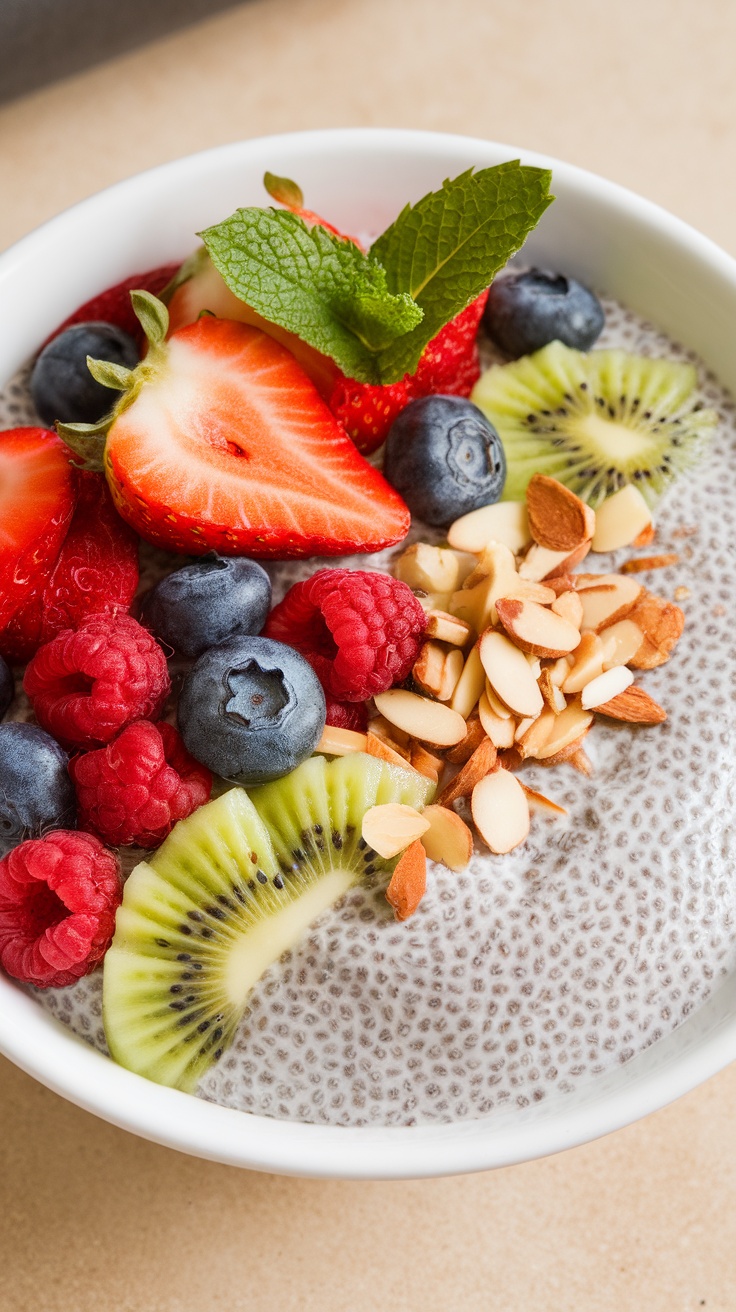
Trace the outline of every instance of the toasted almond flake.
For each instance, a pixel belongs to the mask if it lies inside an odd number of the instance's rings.
[[[367,738],[366,734],[329,725],[325,725],[322,735],[315,749],[315,753],[323,753],[329,755],[341,756],[354,752],[367,752]]]
[[[640,648],[644,637],[642,631],[631,619],[627,618],[603,630],[600,636],[603,650],[603,670],[628,664]]]
[[[475,711],[467,720],[466,734],[463,740],[454,747],[446,751],[445,756],[446,762],[451,765],[462,765],[470,758],[485,736],[485,731],[478,715]]]
[[[471,800],[471,809],[475,825],[491,852],[501,855],[510,852],[527,838],[530,826],[529,805],[525,791],[517,778],[506,769],[498,769],[475,785]]]
[[[631,544],[634,548],[640,549],[649,546],[654,540],[656,531],[654,524],[650,522],[638,535]]]
[[[584,710],[577,699],[568,704],[565,710],[557,716],[552,716],[552,725],[550,733],[534,753],[537,760],[544,761],[551,758],[563,759],[559,754],[570,748],[573,743],[579,743],[588,731],[593,720],[593,713]],[[534,731],[533,725],[526,742]]]
[[[426,890],[426,854],[421,840],[416,840],[403,853],[398,862],[386,891],[386,899],[393,908],[396,919],[402,921],[408,919],[417,909]]]
[[[573,764],[573,768],[577,768],[574,763],[580,760],[580,754],[583,750],[582,745],[583,741],[589,730],[587,729],[570,743],[567,743],[557,751],[551,755],[540,759],[540,764],[546,767],[552,767],[562,763]]]
[[[466,622],[446,612],[440,611],[432,611],[427,615],[426,637],[443,641],[458,647],[464,647],[472,635],[472,630]]]
[[[557,819],[568,815],[567,810],[544,795],[520,781],[521,786],[526,796],[529,807],[532,812],[539,812]]]
[[[476,561],[474,569],[466,576],[461,589],[467,591],[476,587],[478,583],[490,578],[499,579],[507,577],[512,581],[517,577],[515,558],[513,553],[504,543],[492,542],[485,546]]]
[[[526,730],[522,737],[518,739],[515,745],[522,759],[535,758],[542,749],[552,732],[557,715],[547,707],[531,724]]]
[[[512,772],[519,770],[523,764],[524,759],[516,744],[511,748],[498,753],[497,763],[499,767]]]
[[[368,730],[376,736],[388,742],[389,746],[394,747],[401,752],[401,749],[407,749],[407,757],[410,744],[410,736],[388,722],[383,716],[377,715],[369,720]]]
[[[550,667],[544,667],[538,677],[538,684],[546,706],[556,714],[565,709],[566,699],[559,686],[555,685],[552,679]]]
[[[582,602],[576,591],[571,589],[561,592],[551,604],[551,610],[579,630],[582,626],[583,612]]]
[[[402,689],[393,689],[377,695],[374,699],[378,711],[390,722],[420,741],[436,746],[453,746],[464,738],[466,730],[465,718],[450,707]]]
[[[553,685],[561,688],[571,669],[575,658],[571,656],[566,656],[560,658],[549,667],[550,679]],[[576,650],[576,657],[579,653],[579,646]]]
[[[440,701],[448,701],[453,693],[463,669],[464,663],[462,652],[456,647],[449,647],[433,639],[424,642],[412,671],[412,676],[416,684],[426,692]]]
[[[391,744],[388,740],[378,737],[369,731],[366,737],[366,746],[364,750],[373,757],[405,769],[411,768],[410,755],[405,749],[396,744]]]
[[[599,675],[584,685],[581,695],[582,708],[586,710],[596,708],[620,694],[633,683],[634,677],[632,672],[625,666],[615,666]]]
[[[504,634],[488,630],[481,637],[479,647],[481,661],[487,677],[496,695],[516,714],[523,716],[538,715],[543,706],[543,699],[533,673],[522,651]]]
[[[452,871],[459,872],[467,866],[473,854],[473,840],[471,830],[454,810],[438,805],[427,806],[422,814],[429,823],[429,827],[422,837],[422,843],[430,860],[442,863]]]
[[[477,643],[467,655],[462,672],[458,680],[450,700],[450,707],[467,720],[473,710],[477,704],[485,685],[485,672],[482,664]]]
[[[538,717],[526,717],[518,721],[514,736],[514,741],[517,742],[522,739]]]
[[[501,718],[512,718],[513,713],[501,700],[494,691],[487,677],[485,683],[485,696],[492,711]]]
[[[410,761],[412,768],[437,784],[444,764],[441,758],[427,751],[421,744],[412,741]]]
[[[475,566],[475,558],[470,554],[419,542],[407,547],[394,563],[394,575],[412,588],[421,589],[428,593],[451,593],[461,586],[464,579]]]
[[[643,586],[631,577],[619,574],[598,575],[598,582],[579,587],[578,592],[583,608],[582,628],[599,632],[606,627],[626,617],[633,608],[643,592]]]
[[[580,633],[578,629],[550,609],[533,602],[525,602],[504,598],[497,601],[496,605],[499,622],[517,647],[535,657],[558,658],[574,650],[580,644]]]
[[[595,530],[596,516],[592,509],[559,481],[542,474],[537,473],[532,476],[527,488],[526,495],[529,524],[532,537],[537,544],[550,550],[572,552],[584,542],[592,538]]]
[[[630,559],[621,566],[621,572],[625,574],[647,572],[662,568],[666,568],[679,563],[680,557],[678,553],[665,553],[660,555]]]
[[[534,654],[526,652],[526,658],[535,679],[538,680],[541,673],[541,659]]]
[[[428,616],[433,610],[448,610],[452,601],[453,593],[443,592],[430,592],[420,589],[414,589],[414,594],[425,612]]]
[[[399,803],[386,803],[371,807],[364,814],[362,822],[362,836],[368,846],[385,859],[389,859],[401,852],[428,830],[431,823],[413,807]]]
[[[582,561],[587,555],[590,549],[590,540],[579,545],[573,552],[554,552],[535,543],[530,547],[518,569],[519,577],[535,581],[550,581],[556,576],[566,574]]]
[[[690,597],[691,593],[688,587],[681,585],[675,589],[674,596],[676,601],[686,600]]]
[[[497,754],[496,749],[488,737],[484,737],[472,755],[461,768],[457,775],[445,786],[437,800],[438,805],[451,806],[454,801],[470,795],[477,782],[488,774],[496,766]]]
[[[652,521],[651,511],[642,495],[633,484],[628,484],[609,497],[598,507],[592,545],[593,552],[609,552],[631,545]]]
[[[461,517],[452,524],[448,531],[448,541],[451,547],[461,551],[479,554],[491,542],[503,543],[515,554],[521,552],[531,540],[525,503],[506,501],[482,507]]]
[[[583,687],[603,672],[603,646],[601,638],[595,633],[585,631],[581,636],[581,640],[571,667],[561,686],[564,695],[573,695],[581,692]]]
[[[569,762],[575,770],[587,777],[591,777],[594,773],[592,764],[583,747],[578,747],[569,757]]]
[[[489,738],[496,748],[501,749],[512,746],[515,738],[516,722],[509,712],[506,717],[498,716],[491,706],[485,691],[481,696],[478,707],[480,721]]]
[[[644,689],[637,685],[632,685],[596,708],[596,712],[615,719],[633,723],[651,725],[662,723],[668,718],[663,708],[658,705]]]
[[[640,628],[644,636],[640,647],[629,662],[634,668],[645,669],[655,668],[668,660],[684,628],[685,616],[680,608],[662,598],[648,592],[643,591],[636,604],[627,617]]]

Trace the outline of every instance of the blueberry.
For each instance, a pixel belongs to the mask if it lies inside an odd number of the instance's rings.
[[[235,636],[258,634],[263,627],[271,605],[271,584],[268,574],[259,564],[246,558],[220,556],[213,553],[169,574],[153,588],[143,603],[141,619],[158,638],[186,657],[195,657]]]
[[[76,324],[59,334],[40,353],[33,368],[30,385],[34,406],[43,423],[53,427],[54,421],[94,423],[109,412],[119,394],[94,380],[87,366],[87,355],[133,369],[139,363],[139,350],[133,338],[115,325],[100,321]]]
[[[431,525],[446,525],[467,512],[499,500],[506,478],[506,461],[500,438],[484,414],[471,401],[452,395],[431,395],[410,402],[393,423],[387,438],[383,471],[387,479],[405,499],[412,513]]]
[[[14,679],[11,671],[4,659],[0,656],[0,719],[2,719],[14,697]]]
[[[68,771],[68,757],[54,739],[38,727],[22,723],[0,724],[0,858],[26,838],[36,837],[50,829],[76,827],[75,793]]]
[[[484,315],[484,325],[490,336],[505,353],[515,358],[534,352],[557,338],[569,347],[585,351],[589,350],[597,339],[604,325],[604,312],[596,296],[587,288],[572,278],[534,268],[525,273],[508,275],[492,283]]]
[[[246,784],[265,782],[287,774],[314,752],[325,725],[326,710],[324,692],[311,666],[292,648],[275,640],[254,636],[237,636],[201,655],[184,680],[178,707],[178,724],[186,746],[193,756],[222,777]]]

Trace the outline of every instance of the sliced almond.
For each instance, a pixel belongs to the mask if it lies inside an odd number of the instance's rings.
[[[511,580],[515,579],[517,575],[514,553],[503,543],[489,542],[480,553],[473,569],[465,578],[461,590],[471,590],[479,583],[488,578],[495,578],[499,579],[506,576]]]
[[[314,752],[330,755],[340,756],[355,752],[367,752],[367,738],[365,734],[326,724],[322,734]]]
[[[574,650],[580,644],[580,632],[577,628],[551,610],[534,602],[524,602],[507,598],[499,598],[496,607],[499,621],[513,641],[523,651],[536,657],[557,658]]]
[[[557,716],[552,710],[546,708],[531,724],[517,741],[515,746],[522,759],[536,758],[550,736]]]
[[[466,734],[463,740],[445,753],[445,759],[448,764],[455,765],[462,765],[471,757],[486,735],[478,714],[474,713],[467,719]]]
[[[568,815],[567,810],[538,791],[531,788],[520,780],[520,783],[525,793],[530,810],[534,812],[539,812],[558,819]]]
[[[373,734],[369,731],[366,737],[365,752],[375,758],[405,769],[411,768],[410,755],[405,749]]]
[[[458,647],[463,647],[471,637],[472,631],[469,625],[464,621],[447,612],[439,611],[430,611],[427,618],[426,636],[445,642]]]
[[[464,579],[475,566],[475,558],[470,554],[419,542],[407,547],[395,562],[393,567],[395,576],[412,588],[421,589],[428,593],[451,593],[461,586]]]
[[[466,730],[464,717],[448,706],[403,689],[393,689],[375,696],[374,701],[379,712],[390,722],[419,740],[437,746],[453,746],[464,738]]]
[[[632,684],[634,679],[633,673],[625,666],[615,666],[595,677],[582,688],[581,703],[584,710],[594,709],[616,697]]]
[[[496,749],[488,738],[484,737],[472,755],[461,768],[457,775],[445,786],[437,800],[437,805],[450,806],[456,800],[470,795],[478,781],[485,777],[496,766],[497,754]]]
[[[632,578],[619,574],[597,575],[597,581],[590,584],[581,583],[578,587],[578,592],[583,608],[582,628],[599,632],[606,627],[626,617],[633,608],[643,591],[642,585]]]
[[[566,758],[561,754],[568,751],[575,744],[579,745],[583,738],[587,733],[593,721],[593,713],[583,710],[579,700],[569,703],[564,711],[554,718],[552,731],[536,755],[536,759],[543,761],[553,758],[557,761]]]
[[[541,659],[533,653],[525,652],[526,658],[535,679],[538,680],[541,673]]]
[[[571,669],[575,658],[572,655],[560,658],[547,668],[549,668],[550,679],[553,685],[561,688]],[[579,647],[576,651],[576,657],[579,652]]]
[[[448,610],[454,594],[449,592],[430,592],[420,589],[414,589],[414,595],[427,615],[434,610]]]
[[[498,766],[509,771],[515,772],[520,769],[523,764],[523,757],[516,744],[512,748],[499,752],[497,760]]]
[[[552,551],[535,543],[530,547],[518,569],[521,578],[537,581],[550,580],[556,576],[569,572],[586,557],[590,549],[590,541],[586,540],[573,551]]]
[[[525,717],[516,723],[516,728],[514,736],[514,741],[517,742],[523,738],[538,717]]]
[[[396,855],[425,833],[430,828],[430,822],[414,808],[408,805],[399,803],[387,803],[371,807],[364,814],[362,822],[362,838],[379,856],[388,859]]]
[[[564,763],[572,764],[576,768],[575,763],[580,760],[583,750],[582,743],[589,729],[587,729],[571,742],[564,745],[551,755],[540,760],[540,764],[546,767],[552,767]]]
[[[609,552],[631,545],[635,540],[651,523],[652,517],[650,509],[639,490],[632,484],[628,484],[607,498],[597,509],[592,548],[594,552]]]
[[[643,548],[649,546],[654,540],[656,533],[654,524],[650,522],[638,535],[631,544],[633,548]]]
[[[651,697],[644,689],[636,685],[632,685],[602,704],[596,705],[596,712],[618,720],[634,723],[652,725],[664,722],[667,718],[667,713]]]
[[[453,693],[463,669],[464,663],[462,652],[456,647],[449,648],[436,640],[430,640],[423,643],[422,647],[412,670],[412,676],[416,684],[432,696],[443,702],[448,701]]]
[[[679,553],[665,553],[660,555],[634,558],[624,563],[621,567],[621,572],[625,574],[647,572],[672,566],[679,562],[680,558]]]
[[[580,644],[576,651],[573,663],[561,686],[564,695],[573,695],[581,692],[584,687],[603,672],[603,646],[601,638],[595,633],[585,631],[581,636]]]
[[[546,667],[541,671],[537,681],[546,706],[557,715],[566,708],[566,699],[560,687],[553,683],[550,667]]]
[[[627,665],[641,648],[644,638],[642,631],[631,619],[627,618],[604,629],[600,636],[603,647],[603,671],[617,666]]]
[[[404,851],[395,868],[386,892],[387,901],[393,908],[396,919],[400,921],[408,919],[417,909],[426,890],[426,852],[420,840],[416,840]]]
[[[409,736],[394,726],[390,725],[383,716],[377,716],[369,721],[368,732],[378,738],[408,761],[410,757]]]
[[[485,679],[485,696],[492,711],[501,718],[512,718],[513,714],[498,697],[487,678]]]
[[[479,643],[480,658],[487,677],[496,695],[516,714],[523,716],[533,716],[539,714],[543,706],[543,699],[533,673],[522,651],[505,635],[488,629],[482,636]]]
[[[467,720],[473,710],[477,704],[485,685],[485,672],[482,664],[477,643],[468,653],[461,673],[450,700],[451,708]]]
[[[636,668],[645,669],[653,668],[665,662],[669,657],[683,631],[685,620],[684,613],[678,606],[648,592],[643,592],[636,605],[630,612],[628,618],[640,628],[644,636],[640,647],[631,659],[630,664]]]
[[[518,779],[507,770],[498,769],[475,785],[471,800],[471,809],[475,825],[491,852],[501,855],[511,851],[527,838],[530,826],[529,806],[526,794]]]
[[[539,545],[556,552],[561,551],[571,552],[593,537],[597,518],[591,508],[559,481],[537,472],[532,477],[527,487],[526,495],[529,526],[533,540]]]
[[[462,870],[468,865],[473,853],[473,840],[471,830],[454,810],[438,805],[429,805],[421,814],[429,823],[429,827],[422,837],[422,843],[430,860],[444,864],[449,869],[457,872]]]
[[[568,758],[570,764],[576,770],[587,777],[593,776],[593,766],[583,747],[578,747]]]
[[[576,591],[571,589],[561,592],[551,604],[551,610],[579,630],[582,626],[583,614],[582,602]]]
[[[485,546],[492,541],[505,544],[515,555],[521,552],[531,540],[528,521],[526,503],[519,501],[505,501],[482,507],[461,517],[452,524],[448,531],[448,541],[451,547],[464,552],[480,554]]]
[[[437,784],[444,764],[441,758],[429,752],[420,744],[412,742],[410,761],[412,768]]]
[[[498,716],[491,707],[485,691],[480,698],[478,708],[480,721],[487,735],[495,747],[501,749],[511,747],[515,739],[516,721],[509,713],[507,717]]]

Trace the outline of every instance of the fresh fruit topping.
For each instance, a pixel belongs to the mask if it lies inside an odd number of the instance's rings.
[[[5,660],[0,655],[0,720],[4,716],[14,697],[15,688],[13,675]]]
[[[93,614],[82,621],[77,630],[64,630],[39,650],[27,668],[23,684],[40,725],[65,746],[90,747],[111,742],[124,726],[135,720],[158,716],[171,688],[165,655],[150,634],[129,615],[110,616]]]
[[[491,288],[484,321],[486,329],[493,340],[506,354],[515,358],[534,352],[556,339],[569,347],[584,351],[591,349],[603,329],[605,318],[600,302],[592,292],[573,278],[533,268],[523,273],[513,273],[495,280]]]
[[[74,791],[68,772],[68,758],[57,742],[40,728],[29,724],[12,722],[0,725],[0,857],[24,839],[39,836],[50,828],[74,826],[76,817],[76,807]]]
[[[110,323],[98,321],[77,324],[66,329],[44,347],[34,364],[30,381],[32,400],[41,420],[50,427],[58,420],[65,422],[95,423],[108,412],[112,403],[110,391],[93,377],[87,365],[88,357],[107,360],[124,369],[133,370],[139,362],[139,351],[135,340],[127,333]]]
[[[121,901],[122,884],[118,859],[91,834],[59,829],[21,844],[0,861],[0,964],[9,976],[40,988],[65,987],[93,970],[103,957],[113,937],[116,911]]]
[[[652,517],[650,507],[636,486],[628,484],[617,492],[608,497],[598,507],[595,518],[595,530],[592,540],[592,550],[596,552],[609,552],[634,544],[652,524]]]
[[[543,473],[562,482],[593,508],[628,483],[633,483],[651,506],[681,472],[698,459],[718,416],[703,407],[697,396],[697,371],[692,365],[631,355],[621,350],[594,351],[586,355],[556,341],[532,355],[507,365],[495,365],[484,373],[471,396],[499,432],[505,448],[508,470],[504,496],[520,500],[533,473]]]
[[[72,758],[69,772],[76,788],[79,827],[97,834],[109,846],[136,845],[145,848],[158,846],[178,821],[209,800],[212,784],[211,772],[189,755],[175,727],[168,724],[156,724],[143,720],[130,723],[109,746]]]
[[[311,227],[291,211],[245,208],[200,234],[213,263],[232,292],[255,311],[335,361],[346,377],[370,384],[393,383],[416,371],[425,348],[439,332],[487,289],[494,275],[520,247],[549,204],[550,171],[524,166],[517,160],[474,173],[471,169],[406,208],[366,254],[353,242],[331,233],[320,223]]]
[[[487,775],[474,786],[471,801],[471,809],[475,826],[493,854],[506,854],[526,840],[530,826],[529,804],[523,787],[513,774],[504,769],[500,768]]]
[[[99,475],[76,471],[77,498],[74,513],[56,563],[39,590],[35,591],[14,614],[6,628],[0,634],[0,650],[10,661],[21,663],[30,659],[41,644],[48,642],[65,628],[75,628],[90,614],[128,612],[138,585],[138,537],[116,512],[105,480]]]
[[[343,701],[362,701],[386,690],[407,677],[418,654],[426,621],[423,609],[406,584],[383,573],[342,569],[317,570],[308,580],[293,585],[268,618],[264,632],[268,636],[290,644],[303,654],[314,668],[328,696]]]
[[[393,908],[396,920],[405,921],[415,913],[426,891],[426,853],[421,841],[416,840],[404,851],[395,868],[386,892],[386,899]]]
[[[263,627],[271,604],[271,581],[263,567],[248,558],[224,557],[213,553],[181,568],[161,579],[146,596],[141,611],[141,620],[161,642],[188,658],[196,658],[209,648],[218,645],[232,637],[258,634]]]
[[[467,866],[473,854],[473,839],[471,830],[456,812],[438,804],[432,804],[424,809],[422,814],[429,827],[420,839],[429,860],[441,863],[451,870],[459,872]]]
[[[106,473],[118,511],[148,540],[163,547],[198,555],[214,550],[224,554],[286,557],[377,550],[401,540],[409,527],[409,511],[381,475],[356,452],[291,354],[268,335],[242,324],[205,317],[165,341],[166,309],[149,296],[133,294],[152,342],[144,363],[124,383],[129,389],[114,411],[105,443],[104,432],[73,425],[59,426],[60,434],[86,459],[99,464],[103,447]],[[120,386],[120,374],[113,368],[93,361],[94,376],[112,386]]]
[[[40,428],[23,427],[0,433],[0,632],[14,613],[46,577],[64,539],[74,508],[73,472],[64,446],[54,434]]]
[[[368,809],[363,816],[361,832],[363,838],[370,848],[386,859],[396,856],[427,831],[429,827],[429,821],[414,807],[404,804],[393,802],[379,804]]]
[[[415,394],[407,379],[384,385],[363,383],[341,376],[337,381],[329,400],[329,408],[359,451],[367,455],[378,449],[385,441],[393,423],[405,408]]]
[[[103,1019],[111,1054],[123,1065],[161,1083],[190,1090],[230,1044],[252,988],[267,967],[298,942],[311,923],[359,880],[384,876],[391,866],[361,840],[362,817],[371,806],[397,802],[420,809],[431,796],[432,784],[416,772],[396,769],[363,755],[353,754],[329,762],[315,755],[286,778],[247,793],[236,787],[177,825],[150,861],[139,864],[127,880],[113,944],[104,961]]]
[[[364,703],[346,702],[340,702],[326,695],[326,725],[350,730],[361,733],[366,729],[368,721],[367,712]]]
[[[315,750],[325,725],[325,700],[321,685],[310,664],[291,647],[267,637],[238,636],[205,652],[190,670],[183,683],[177,710],[178,725],[190,754],[221,776],[242,783],[259,783],[276,779],[290,772]]]
[[[178,264],[168,264],[149,271],[131,276],[87,301],[65,320],[54,332],[52,340],[73,325],[93,321],[102,321],[115,325],[135,339],[140,338],[140,326],[131,302],[131,292],[137,289],[146,291],[157,297],[177,273]]]
[[[429,524],[443,525],[490,502],[498,500],[503,490],[506,470],[504,453],[498,434],[476,405],[460,397],[435,395],[415,400],[406,407],[392,425],[386,444],[384,471],[387,479],[404,497],[413,513]]]
[[[362,243],[356,238],[342,232],[318,214],[304,206],[304,195],[298,184],[291,179],[273,174],[267,171],[264,175],[263,182],[265,188],[269,195],[280,204],[284,206],[303,219],[308,226],[318,225],[340,238],[353,242],[359,249],[363,248]]]

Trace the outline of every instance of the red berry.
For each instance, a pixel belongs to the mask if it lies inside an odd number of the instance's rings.
[[[350,702],[364,701],[405,679],[417,658],[427,619],[420,604],[406,584],[383,573],[341,569],[323,569],[305,581],[295,584],[271,613],[264,629],[265,635],[293,646],[310,662],[330,698]]]
[[[41,647],[27,667],[23,685],[40,725],[65,747],[90,747],[110,742],[126,724],[136,719],[157,717],[170,690],[170,681],[164,653],[147,630],[129,615],[102,615],[88,616],[77,630],[65,629],[50,642]]]
[[[44,583],[13,616],[7,627],[0,635],[0,654],[11,662],[22,663],[30,659],[41,644],[49,641],[65,628],[76,628],[88,614],[128,612],[138,584],[138,537],[115,511],[104,477],[76,470],[77,502],[73,517],[55,565]]]
[[[0,963],[9,976],[41,988],[67,986],[94,969],[106,951],[114,934],[116,910],[121,901],[122,884],[118,859],[93,835],[65,830],[54,830],[42,838],[25,841],[0,861]]]
[[[383,443],[394,420],[413,397],[409,376],[393,384],[383,386],[360,383],[345,377],[339,379],[330,398],[329,405],[333,414],[340,422],[348,435],[362,453],[370,453]]]
[[[56,559],[70,522],[75,504],[73,473],[67,450],[55,434],[41,428],[24,427],[0,432],[0,631],[5,627],[13,615],[45,580]]]
[[[142,720],[128,725],[110,745],[72,759],[69,769],[77,792],[79,826],[96,834],[111,846],[137,845],[146,848],[158,846],[177,822],[205,803],[211,795],[212,774],[188,753],[177,730],[169,724],[156,724]]]
[[[327,695],[326,700],[326,724],[335,727],[361,732],[366,731],[368,720],[367,709],[362,702],[344,702],[336,701]]]
[[[141,327],[132,307],[130,292],[134,290],[144,290],[156,295],[160,293],[178,270],[178,264],[170,264],[142,273],[131,276],[87,301],[71,314],[46,341],[51,340],[72,325],[83,322],[102,321],[115,324],[137,340],[141,335]]]

